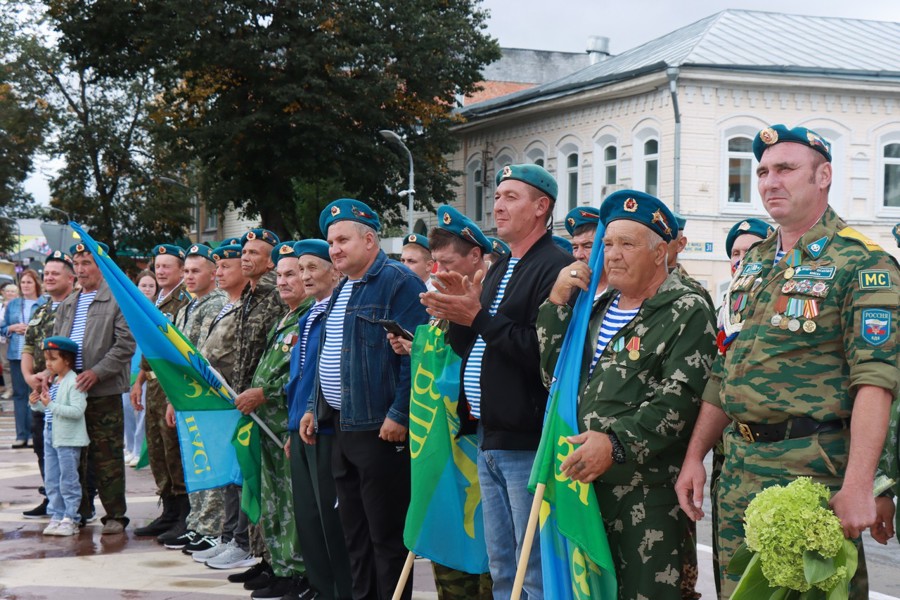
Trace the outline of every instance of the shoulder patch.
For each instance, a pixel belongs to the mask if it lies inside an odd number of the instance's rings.
[[[864,245],[869,251],[882,250],[882,249],[877,243],[851,227],[846,227],[837,233],[838,236],[847,239],[852,239]]]
[[[884,343],[890,337],[891,331],[891,312],[884,309],[871,308],[862,310],[861,314],[862,330],[861,335],[863,339],[871,345],[878,346]]]
[[[858,272],[859,289],[890,289],[892,285],[889,271],[885,270],[863,270]]]

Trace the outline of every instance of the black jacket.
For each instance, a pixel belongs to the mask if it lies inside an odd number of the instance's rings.
[[[484,283],[481,299],[482,308],[471,327],[451,324],[447,336],[453,350],[463,358],[463,371],[476,338],[480,334],[486,342],[481,371],[481,420],[484,434],[482,449],[533,450],[538,448],[548,394],[540,377],[540,352],[535,326],[539,307],[547,297],[561,269],[576,260],[553,243],[551,236],[548,232],[536,242],[519,261],[511,277],[496,315],[492,317],[488,311],[508,265],[508,257],[491,266]],[[472,433],[477,422],[469,413],[469,405],[461,385],[459,408],[462,426],[461,433]]]

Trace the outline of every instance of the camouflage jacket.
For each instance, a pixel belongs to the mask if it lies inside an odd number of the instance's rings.
[[[238,393],[248,389],[261,356],[266,347],[266,336],[273,326],[287,311],[287,307],[281,299],[275,284],[275,272],[269,272],[260,279],[255,289],[248,283],[241,295],[241,308],[238,314],[237,335],[237,361],[233,386]]]
[[[45,338],[52,336],[56,310],[60,303],[49,300],[37,308],[28,324],[28,328],[26,331],[22,353],[33,355],[33,372],[37,373],[46,369],[46,363],[43,353],[40,349]]]
[[[188,304],[192,299],[191,293],[187,292],[182,281],[175,287],[163,301],[159,304],[158,308],[168,320],[174,324],[176,315],[179,309]],[[141,357],[141,369],[145,371],[152,371],[149,363],[145,357]]]
[[[686,271],[681,263],[676,263],[676,267],[672,270],[679,274],[684,282],[696,292],[700,294],[707,302],[711,308],[715,309],[715,304],[709,291]]]
[[[654,296],[643,303],[637,315],[614,336],[601,355],[592,375],[589,371],[604,315],[617,294],[617,290],[608,290],[594,303],[582,361],[578,406],[579,429],[614,433],[626,450],[625,464],[615,464],[597,481],[613,485],[652,486],[674,485],[699,411],[700,400],[716,350],[714,313],[701,295],[676,272],[671,272]],[[547,301],[541,307],[537,321],[537,331],[541,346],[541,370],[545,385],[549,387],[572,311],[569,306],[558,306]]]
[[[198,349],[214,369],[218,371],[233,388],[235,384],[237,359],[237,329],[240,310],[240,301],[238,300],[225,313],[221,318],[217,318],[219,314],[214,315],[206,338]]]
[[[291,350],[298,341],[300,333],[298,325],[301,318],[309,306],[305,303],[296,309],[285,315],[283,319],[276,323],[267,335],[264,350],[252,378],[249,388],[262,388],[266,402],[257,408],[256,413],[272,430],[277,436],[287,432],[288,408],[285,387],[290,377],[290,362]]]
[[[872,385],[888,389],[895,397],[900,387],[897,338],[900,272],[892,256],[851,228],[829,207],[819,222],[808,231],[777,265],[773,266],[779,238],[776,234],[755,245],[743,259],[727,300],[732,323],[741,322],[741,331],[724,355],[718,356],[702,399],[721,408],[733,419],[747,423],[776,423],[795,416],[807,416],[823,422],[850,416],[857,386]]]
[[[198,349],[207,338],[212,324],[227,301],[227,294],[219,289],[215,289],[203,297],[196,297],[190,302],[179,309],[175,317],[175,324]]]

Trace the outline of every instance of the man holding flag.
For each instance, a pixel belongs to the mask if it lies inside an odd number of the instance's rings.
[[[553,471],[546,480],[548,498],[553,498],[559,532],[580,547],[568,556],[575,568],[554,579],[567,593],[546,590],[550,598],[571,598],[573,588],[587,594],[596,563],[591,548],[584,548],[588,518],[596,518],[598,508],[608,538],[620,599],[679,600],[693,593],[695,550],[686,516],[679,511],[674,485],[699,408],[700,398],[715,351],[714,314],[702,297],[676,273],[667,273],[667,245],[679,232],[674,216],[659,199],[641,192],[625,190],[610,194],[601,207],[604,261],[610,288],[589,309],[574,316],[569,303],[574,289],[589,290],[592,278],[601,277],[580,261],[563,268],[537,319],[542,374],[549,387],[553,373],[560,379],[563,367],[576,369],[567,397],[552,398],[545,431],[555,432],[553,440],[543,440],[539,462],[549,455]],[[561,355],[567,328],[582,326],[589,315],[586,337],[573,338]],[[545,584],[551,578],[545,561]],[[541,530],[542,543],[551,533]],[[591,564],[584,562],[584,553],[593,559]],[[557,420],[565,412],[567,423]],[[560,380],[550,389],[561,389]]]

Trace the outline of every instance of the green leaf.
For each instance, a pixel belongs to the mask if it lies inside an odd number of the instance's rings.
[[[733,556],[727,567],[727,572],[731,574],[742,574],[746,569],[746,568],[754,554],[747,546],[746,543],[742,543]]]
[[[812,587],[807,591],[800,594],[799,598],[803,600],[826,600],[826,595],[824,591],[816,587]]]
[[[849,582],[845,585],[838,585],[833,588],[827,595],[827,600],[848,600],[849,596]]]
[[[753,554],[746,568],[731,597],[731,600],[758,600],[761,598],[769,598],[777,590],[768,585],[768,582],[763,574],[759,560],[759,554]]]
[[[778,587],[772,594],[769,598],[769,600],[787,600],[790,596],[792,594],[790,593],[796,591],[786,587]]]
[[[811,585],[823,581],[835,574],[836,570],[833,558],[829,558],[823,557],[819,552],[806,550],[803,554],[803,563],[805,579]]]
[[[858,551],[854,543],[850,540],[845,539],[842,546],[835,557],[835,567],[846,566],[847,572],[847,579],[848,583],[852,579],[856,572],[858,564]]]

